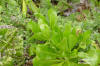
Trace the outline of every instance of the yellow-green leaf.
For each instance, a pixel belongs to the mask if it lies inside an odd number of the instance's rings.
[[[23,0],[22,9],[23,18],[24,17],[26,17],[27,11],[27,6],[25,0]]]

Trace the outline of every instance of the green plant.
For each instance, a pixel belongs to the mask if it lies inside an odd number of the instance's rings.
[[[93,51],[91,51],[91,47],[93,50],[92,41],[90,38],[91,33],[92,32],[88,31],[83,32],[82,30],[78,30],[76,27],[72,27],[71,24],[65,24],[64,26],[60,25],[58,25],[57,20],[58,16],[57,18],[57,13],[52,9],[51,8],[48,12],[48,17],[49,21],[41,14],[36,14],[36,15],[38,18],[38,22],[34,22],[32,21],[28,23],[28,28],[30,28],[34,34],[31,38],[31,39],[35,39],[45,41],[47,42],[43,44],[45,45],[39,45],[36,47],[36,51],[34,48],[33,51],[34,49],[36,53],[36,57],[33,60],[33,65],[36,66],[45,66],[43,65],[50,66],[78,66],[87,64],[88,66],[92,64],[93,64],[93,66],[97,64],[98,63],[95,63],[98,59],[93,56],[99,57],[95,54],[91,53],[91,52],[96,51],[95,47]],[[95,62],[89,60],[87,61],[88,58],[92,59],[92,57],[95,58]],[[82,58],[84,62],[83,64],[79,62]],[[90,53],[92,54],[91,57],[90,55],[89,57]],[[80,54],[83,53],[83,56]],[[81,64],[78,64],[79,63]]]

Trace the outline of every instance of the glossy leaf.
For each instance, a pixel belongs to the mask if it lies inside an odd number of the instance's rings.
[[[58,20],[57,14],[53,9],[49,9],[48,12],[49,22],[51,29],[54,29],[57,24],[57,20]]]

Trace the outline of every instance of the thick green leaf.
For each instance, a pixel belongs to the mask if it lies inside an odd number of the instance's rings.
[[[52,9],[51,9],[49,10],[48,11],[49,23],[51,28],[54,29],[57,24],[57,21],[58,19],[56,11],[55,11]]]
[[[77,43],[77,37],[72,34],[71,33],[68,37],[68,45],[70,52],[73,48]]]
[[[32,39],[42,40],[46,40],[51,39],[49,37],[51,36],[46,32],[47,33],[40,32],[35,34],[31,37],[31,39],[34,38]]]
[[[66,52],[67,51],[68,52],[69,51],[67,39],[65,38],[64,37],[60,43],[59,42],[57,46],[62,52]]]
[[[91,37],[91,32],[89,31],[87,31],[82,34],[80,36],[81,41],[79,45],[80,47],[81,48],[86,49],[86,48],[90,43],[91,45],[90,35]]]
[[[39,19],[38,22],[39,28],[40,26],[41,31],[49,31],[50,30],[49,26],[45,23],[43,19]]]
[[[48,24],[48,22],[46,18],[40,13],[35,13],[35,15],[37,18],[42,20],[44,22],[42,23]]]
[[[71,34],[71,25],[70,24],[66,24],[65,27],[64,32],[63,32],[65,37],[66,37],[70,36],[68,35]]]
[[[46,60],[40,59],[37,57],[33,59],[33,66],[52,66],[50,65],[54,64],[58,62],[54,60]]]
[[[52,43],[51,44],[57,48],[61,48],[59,46],[59,42],[61,42],[63,38],[62,39],[63,35],[62,32],[59,30],[58,32],[54,31],[51,32],[51,36],[50,40]]]
[[[33,21],[30,21],[27,26],[28,28],[32,30],[33,33],[36,33],[40,31],[40,29],[37,23]]]
[[[62,63],[59,63],[51,65],[52,66],[63,66],[64,62],[60,62]]]
[[[36,48],[36,52],[37,56],[41,59],[49,59],[47,60],[52,59],[57,59],[55,58],[60,56],[56,51],[55,49],[47,45],[42,45],[44,46],[39,46]]]
[[[91,32],[89,31],[87,31],[83,33],[83,41],[85,41],[90,38],[90,36]]]
[[[48,45],[40,45],[42,46],[38,46],[36,49],[36,54],[37,56],[36,57],[33,61],[33,65],[36,66],[42,66],[46,65],[47,66],[51,66],[51,65],[56,63],[61,61],[59,59],[57,60],[56,58],[61,56],[56,52],[56,50]]]

